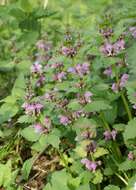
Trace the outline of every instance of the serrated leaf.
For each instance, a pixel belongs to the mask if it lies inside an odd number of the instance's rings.
[[[59,148],[60,138],[60,131],[58,129],[54,129],[51,133],[47,135],[47,143],[52,145],[53,147],[58,148]]]
[[[58,171],[53,173],[51,178],[51,182],[50,186],[49,184],[46,185],[48,186],[43,189],[46,190],[57,190],[55,189],[62,190],[69,190],[68,185],[67,186],[68,182],[68,181],[70,178],[70,174],[66,173],[66,171],[64,170],[60,171]],[[62,184],[62,180],[63,178],[63,182]]]
[[[94,174],[94,178],[92,182],[94,183],[92,184],[97,184],[102,182],[103,178],[103,176],[100,170],[97,170]]]
[[[76,111],[81,109],[82,107],[77,100],[74,100],[70,101],[70,102],[67,107],[69,107],[67,108],[73,111]]]
[[[108,185],[108,186],[103,189],[106,190],[119,190],[121,189],[117,186],[113,185]]]
[[[107,102],[102,100],[97,100],[99,101],[94,101],[88,104],[84,107],[84,111],[89,112],[98,112],[104,110],[111,109],[112,108]]]
[[[12,179],[11,164],[11,160],[10,160],[5,164],[0,164],[0,186],[2,186],[6,188],[7,187],[11,184]]]
[[[36,130],[31,126],[29,127],[28,127],[22,130],[21,133],[21,134],[26,140],[34,142],[38,140],[41,134],[40,134],[34,131]]]
[[[34,158],[29,158],[31,159],[26,160],[23,165],[22,170],[23,179],[26,180],[27,180],[31,171],[31,170],[33,163]]]
[[[127,160],[125,161],[119,165],[119,170],[122,171],[127,171],[132,169],[136,169],[136,161],[131,160]]]
[[[27,115],[22,115],[24,116],[20,116],[18,119],[18,123],[32,123],[34,119],[31,117]]]
[[[127,125],[126,126],[124,134],[124,138],[126,142],[127,140],[136,138],[136,118],[135,118],[127,123],[129,124]]]
[[[98,147],[93,155],[95,157],[93,158],[98,158],[109,153],[108,150],[102,147]]]

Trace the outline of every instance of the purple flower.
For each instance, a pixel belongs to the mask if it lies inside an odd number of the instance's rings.
[[[113,45],[111,43],[107,42],[105,44],[100,47],[100,51],[107,56],[112,56],[113,54]]]
[[[123,89],[121,88],[125,87],[127,80],[128,82],[129,75],[127,74],[123,74],[120,80],[120,88]]]
[[[39,50],[43,50],[48,51],[52,48],[52,44],[50,42],[46,42],[43,40],[39,40],[36,44],[36,45]]]
[[[33,126],[35,130],[36,133],[42,133],[43,129],[42,125],[38,123],[36,124],[33,125]]]
[[[44,120],[45,127],[46,126],[49,130],[51,127],[51,120],[47,115]]]
[[[51,100],[52,97],[50,93],[45,93],[44,95],[44,99],[47,100]]]
[[[68,56],[70,52],[70,49],[67,47],[63,46],[61,49],[61,53],[66,56]]]
[[[91,161],[86,158],[85,158],[81,160],[81,162],[84,166],[85,165],[86,168],[90,171],[91,171],[95,172],[97,168],[97,166],[98,166],[96,162]]]
[[[35,112],[35,106],[33,104],[25,103],[21,106],[25,109],[25,114],[28,115],[33,115]]]
[[[82,132],[81,136],[86,139],[88,139],[92,138],[92,132],[90,131],[86,131]]]
[[[111,56],[116,55],[119,53],[120,53],[121,50],[125,49],[125,43],[124,39],[120,39],[113,44],[111,44],[111,43],[107,41],[108,42],[104,42],[106,43],[100,47],[100,51],[107,56]]]
[[[34,63],[31,67],[31,72],[34,73],[41,74],[42,72],[42,66],[41,63],[40,65],[38,61]]]
[[[107,29],[102,29],[101,28],[100,33],[106,38],[110,37],[113,33],[113,30],[109,28],[105,28]]]
[[[37,48],[40,49],[44,49],[45,45],[43,40],[39,40],[36,44]]]
[[[117,93],[118,91],[118,87],[117,83],[113,83],[111,88],[113,91],[113,92]]]
[[[106,130],[103,134],[106,141],[113,139],[112,138],[111,132],[107,130],[107,132]]]
[[[40,113],[43,107],[43,105],[39,103],[35,103],[34,108],[35,106],[35,110],[37,114],[41,114]]]
[[[61,115],[60,118],[60,123],[66,126],[67,125],[71,122],[70,121],[68,117],[63,115]]]
[[[39,87],[43,85],[45,80],[45,78],[42,74],[36,83],[36,86]]]
[[[110,131],[108,130],[103,133],[104,137],[106,141],[111,140],[116,140],[117,132],[114,128],[112,131]]]
[[[75,74],[76,72],[75,68],[73,67],[69,67],[67,71],[70,73],[71,73]]]
[[[57,76],[57,80],[60,82],[62,82],[62,79],[66,79],[66,73],[62,71],[63,72],[58,73]]]
[[[103,73],[107,76],[111,77],[112,73],[112,68],[110,67],[106,69],[105,69]]]
[[[111,132],[112,139],[115,140],[116,140],[117,132],[114,128]]]
[[[119,39],[118,41],[113,44],[114,53],[116,54],[120,53],[120,51],[125,49],[125,43],[124,39]]]
[[[24,103],[22,106],[25,110],[26,115],[40,114],[41,110],[43,107],[43,105],[39,103]]]
[[[77,64],[75,67],[76,71],[77,74],[81,77],[84,75],[89,73],[89,64],[85,62],[86,63],[81,64]]]
[[[129,152],[128,155],[128,159],[130,160],[134,160],[134,156],[133,152]]]
[[[135,27],[130,27],[129,30],[134,38],[136,38],[136,27],[134,26]]]
[[[85,92],[84,97],[86,102],[88,103],[92,102],[91,98],[93,95],[90,91],[86,91],[88,92]]]
[[[61,63],[54,63],[51,65],[51,69],[52,68],[54,69],[59,68],[63,66],[63,63],[59,62]]]

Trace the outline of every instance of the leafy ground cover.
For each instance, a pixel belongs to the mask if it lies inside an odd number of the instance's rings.
[[[119,190],[136,190],[136,185],[136,72],[136,4],[135,0],[113,0],[76,0],[40,1],[40,0],[0,1],[0,82],[0,184],[1,190]]]

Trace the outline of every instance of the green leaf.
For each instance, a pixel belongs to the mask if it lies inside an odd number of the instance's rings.
[[[31,123],[35,120],[30,116],[27,115],[23,115],[18,118],[18,123]]]
[[[136,50],[136,42],[134,42],[132,46],[128,49],[127,50],[127,61],[129,69],[131,74],[133,74],[134,78],[136,74],[136,66],[135,68],[136,62],[136,52],[135,54]]]
[[[106,190],[119,190],[121,189],[117,186],[113,185],[108,185],[108,186],[103,189]]]
[[[117,104],[113,104],[112,109],[110,109],[103,111],[104,116],[107,122],[111,124],[113,124],[117,116]]]
[[[47,135],[47,143],[52,145],[53,147],[58,148],[59,148],[60,138],[60,131],[58,129],[54,129],[51,133]]]
[[[99,101],[94,101],[88,104],[84,107],[84,111],[89,112],[98,112],[104,110],[111,109],[112,108],[107,102],[102,100],[97,100]]]
[[[116,124],[112,126],[112,127],[118,131],[124,131],[126,126],[124,125],[126,124],[119,123],[121,124]]]
[[[69,107],[67,108],[73,111],[76,111],[81,109],[82,107],[77,100],[74,100],[70,101],[70,102],[67,107]]]
[[[77,188],[76,190],[90,190],[89,184],[85,184],[87,185],[82,185]]]
[[[26,140],[34,142],[38,140],[41,135],[42,134],[40,134],[34,131],[36,130],[31,126],[29,127],[28,127],[22,130],[21,133],[21,134]]]
[[[93,158],[98,158],[109,153],[108,150],[102,147],[98,147],[93,155],[95,157]]]
[[[26,160],[23,165],[22,170],[23,179],[26,180],[27,180],[31,171],[32,165],[33,167],[33,162],[34,158],[29,158],[31,159]]]
[[[126,126],[124,134],[124,138],[126,142],[127,140],[136,138],[136,118],[135,118],[127,123],[129,124],[127,125]]]
[[[119,170],[122,171],[127,171],[133,169],[131,170],[136,169],[136,161],[131,160],[127,160],[125,161],[119,165]]]
[[[67,183],[68,185],[68,181],[70,178],[70,174],[66,173],[66,170],[63,170],[55,172],[52,174],[50,186],[48,183],[47,186],[43,189],[46,190],[71,190],[69,189]],[[63,178],[63,183],[62,181]]]
[[[20,0],[20,5],[22,9],[26,12],[31,12],[32,10],[32,5],[31,5],[29,0]]]
[[[11,163],[10,159],[6,164],[0,164],[0,188],[2,186],[6,188],[7,187],[11,184],[12,180],[11,164]]]
[[[41,136],[38,141],[39,142],[34,143],[31,148],[34,150],[38,151],[36,152],[41,152],[42,151],[48,146],[47,135],[44,134],[42,135]]]
[[[103,178],[103,176],[100,170],[97,170],[94,174],[94,178],[92,182],[94,183],[92,184],[97,184],[102,182]]]

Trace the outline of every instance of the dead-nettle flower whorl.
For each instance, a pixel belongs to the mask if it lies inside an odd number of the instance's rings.
[[[42,66],[37,60],[31,67],[31,72],[37,74],[41,74],[42,72]]]
[[[109,77],[111,77],[112,73],[112,69],[113,68],[109,67],[108,68],[104,70],[103,74],[104,74]]]
[[[43,107],[43,105],[39,103],[24,103],[22,106],[23,109],[24,107],[25,112],[27,115],[40,114],[41,111]]]
[[[124,88],[127,82],[129,77],[129,75],[128,74],[123,74],[120,80],[120,84],[119,85],[122,90],[123,86]]]
[[[125,43],[124,39],[120,39],[118,40],[114,43],[113,44],[107,41],[100,47],[100,50],[104,55],[109,56],[113,56],[119,54],[121,51],[125,49]]]
[[[92,98],[93,94],[89,91],[86,91],[84,94],[85,101],[88,103],[92,102],[91,96]]]
[[[130,27],[129,30],[134,38],[136,38],[136,26],[132,27]]]
[[[128,155],[128,159],[130,160],[134,160],[135,157],[134,156],[133,152],[129,152]]]
[[[43,132],[43,128],[41,124],[37,123],[33,125],[34,129],[36,133],[42,133]]]
[[[116,140],[117,132],[114,128],[112,131],[110,131],[108,130],[103,133],[104,137],[106,141],[111,140]]]
[[[67,116],[61,115],[60,117],[59,115],[60,123],[66,126],[67,125],[71,123],[71,122]]]
[[[95,172],[98,166],[98,163],[94,161],[91,161],[86,158],[85,158],[81,160],[81,162],[84,166],[85,164],[85,167],[89,170],[93,172]]]

